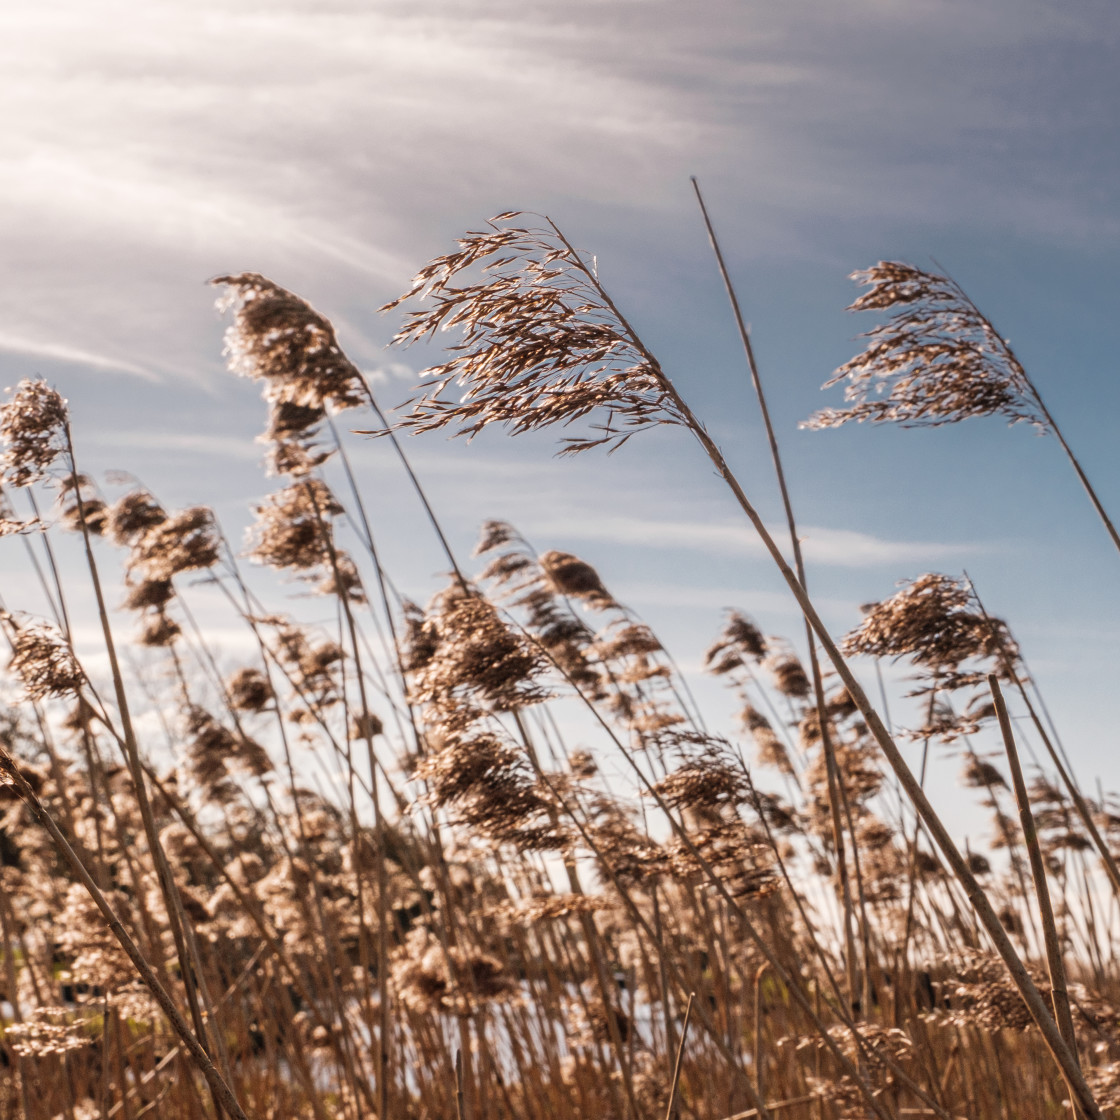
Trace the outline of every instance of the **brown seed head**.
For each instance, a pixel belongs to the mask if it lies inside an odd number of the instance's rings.
[[[16,487],[23,487],[42,479],[56,458],[66,449],[65,427],[69,416],[64,398],[44,381],[25,379],[18,384],[9,401],[0,407],[0,439],[6,446],[1,462],[4,481]]]
[[[1036,392],[1011,348],[953,279],[899,262],[881,262],[868,270],[854,272],[851,279],[871,289],[848,308],[853,311],[897,309],[887,323],[866,333],[869,343],[865,351],[838,369],[825,389],[846,380],[845,399],[853,404],[848,408],[821,410],[800,426],[810,428],[836,427],[850,421],[895,422],[905,426],[935,426],[975,416],[1000,414],[1014,423],[1026,421],[1045,431],[1048,426]]]
[[[7,614],[6,619],[13,629],[12,637],[13,651],[8,667],[20,680],[29,699],[38,700],[50,697],[73,697],[86,679],[70,647],[56,627],[40,620],[19,625]]]
[[[108,507],[98,494],[93,480],[84,474],[65,476],[59,487],[58,505],[60,513],[60,525],[69,531],[80,532],[84,518],[85,527],[91,535],[100,536],[106,532],[108,525]]]
[[[558,594],[581,599],[601,610],[617,605],[603,585],[595,569],[589,564],[566,552],[551,550],[539,556],[539,564],[553,590]]]
[[[811,685],[807,674],[799,659],[790,647],[783,646],[777,648],[771,647],[771,651],[767,656],[765,664],[772,678],[774,686],[781,694],[793,699],[806,699],[811,691]]]
[[[181,634],[181,628],[178,623],[163,611],[158,611],[144,621],[139,638],[140,644],[149,647],[167,647],[173,644]]]
[[[128,494],[120,499],[108,510],[108,531],[111,538],[117,545],[131,545],[150,530],[164,522],[167,518],[166,512],[154,497],[147,490],[139,489]]]
[[[534,681],[548,668],[542,655],[502,620],[491,603],[478,594],[453,587],[435,599],[425,621],[413,625],[417,638],[410,651],[410,665],[417,665],[412,671],[412,691],[416,700],[448,712],[464,703],[480,703],[496,711],[507,711],[541,701],[548,696]],[[418,665],[421,650],[428,659]]]
[[[333,326],[304,300],[257,273],[245,273],[216,277],[211,283],[225,286],[227,290],[217,303],[221,310],[234,309],[234,319],[226,334],[226,352],[232,372],[265,382],[265,396],[269,401],[299,405],[309,409],[322,409],[328,401],[337,408],[350,408],[362,403],[361,375],[338,346]],[[299,430],[304,433],[310,425],[305,424]]]
[[[511,212],[494,218],[487,229],[460,237],[457,251],[429,262],[417,275],[412,289],[382,309],[386,311],[413,297],[424,297],[431,306],[410,313],[393,341],[406,344],[424,339],[445,328],[461,328],[462,340],[451,347],[453,358],[431,369],[402,424],[420,432],[452,426],[457,434],[472,436],[490,424],[501,424],[516,434],[560,424],[565,426],[597,414],[603,418],[586,438],[565,439],[565,453],[602,445],[615,449],[636,431],[660,424],[682,424],[660,368],[608,302],[593,271],[550,222],[546,228],[516,228],[505,223],[521,215]]]
[[[867,608],[863,623],[845,637],[842,647],[846,654],[896,658],[905,656],[923,667],[940,670],[954,670],[960,663],[973,658],[987,658],[1005,654],[1014,661],[1018,652],[1003,623],[985,617],[974,609],[972,597],[964,582],[944,575],[929,573],[905,584],[895,596]]]
[[[324,482],[317,479],[309,479],[294,484],[272,495],[256,508],[257,522],[251,531],[252,547],[248,555],[257,563],[280,570],[289,569],[304,571],[321,566],[329,556],[331,520],[343,511]]]
[[[261,671],[247,667],[236,671],[225,683],[231,707],[237,710],[257,713],[262,711],[274,700],[274,692],[267,678]]]
[[[723,675],[748,663],[760,661],[767,655],[768,649],[767,641],[753,621],[740,611],[732,610],[728,612],[728,620],[716,641],[705,654],[705,668],[714,675]]]
[[[131,568],[140,572],[147,580],[169,580],[182,572],[210,568],[218,562],[220,555],[220,534],[212,511],[205,507],[193,507],[169,517],[153,526],[135,541],[129,563]]]

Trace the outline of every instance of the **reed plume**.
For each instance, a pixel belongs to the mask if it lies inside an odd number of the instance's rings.
[[[68,420],[66,401],[44,381],[25,379],[17,385],[9,400],[0,406],[0,437],[5,447],[2,459],[3,480],[13,486],[24,487],[43,479],[54,462],[66,449],[66,427]]]
[[[429,300],[433,307],[410,312],[393,340],[399,344],[415,343],[445,329],[460,328],[463,340],[451,346],[452,359],[425,371],[424,392],[412,400],[401,425],[420,432],[452,427],[456,435],[472,436],[494,422],[517,434],[555,425],[567,426],[597,413],[603,418],[590,429],[599,434],[564,439],[564,454],[603,445],[614,451],[639,430],[662,424],[685,423],[652,362],[601,289],[584,260],[551,223],[543,227],[518,227],[507,224],[523,214],[509,211],[492,219],[485,230],[468,233],[458,241],[459,250],[433,260],[418,273],[410,290],[381,309],[387,311],[411,299]]]
[[[1011,348],[953,279],[893,260],[851,274],[854,281],[871,289],[851,304],[848,311],[894,311],[887,323],[864,334],[870,343],[862,353],[840,367],[823,388],[846,382],[845,399],[853,403],[848,408],[820,410],[801,426],[814,429],[836,427],[851,421],[892,422],[911,427],[935,426],[976,416],[1003,415],[1012,423],[1028,422],[1044,432],[1050,425],[1032,383]]]
[[[815,429],[838,427],[850,421],[893,422],[905,427],[937,426],[977,416],[1002,415],[1013,424],[1025,422],[1057,438],[1118,552],[1120,535],[1030,376],[1010,346],[954,279],[901,262],[881,262],[869,269],[854,272],[850,278],[871,289],[849,306],[850,311],[894,311],[887,322],[863,335],[871,341],[863,352],[840,367],[823,388],[846,382],[844,393],[850,407],[821,409],[800,426]]]
[[[330,452],[316,446],[316,437],[329,409],[344,410],[358,406],[366,400],[363,377],[339,346],[332,324],[298,296],[257,273],[248,272],[217,277],[210,283],[226,287],[218,302],[219,311],[233,310],[233,321],[225,335],[225,351],[231,371],[263,383],[263,395],[270,408],[268,429],[261,439],[271,445],[269,464],[274,474],[304,475],[327,459]]]

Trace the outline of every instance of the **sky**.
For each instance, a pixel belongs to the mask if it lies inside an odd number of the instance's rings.
[[[777,525],[781,513],[757,410],[688,177],[699,177],[751,328],[805,541],[811,591],[837,634],[859,622],[859,604],[888,597],[900,581],[930,570],[971,574],[989,610],[1011,622],[1081,776],[1120,788],[1114,667],[1120,648],[1120,561],[1054,441],[990,418],[929,432],[860,426],[806,433],[797,423],[840,396],[819,389],[872,323],[843,310],[857,293],[847,274],[883,258],[947,268],[1014,345],[1106,504],[1120,516],[1115,420],[1120,413],[1116,256],[1120,243],[1120,11],[1107,0],[787,0],[782,5],[751,0],[568,0],[553,2],[283,0],[249,3],[46,0],[0,13],[0,244],[0,369],[3,385],[45,376],[70,400],[81,466],[89,472],[132,471],[171,505],[212,504],[235,539],[269,488],[253,437],[264,425],[256,387],[227,374],[210,276],[256,270],[305,297],[336,324],[341,343],[390,406],[405,400],[426,355],[385,348],[399,320],[376,312],[459,233],[508,208],[545,212],[597,261],[599,276],[717,440],[762,513]],[[755,615],[769,632],[797,636],[801,625],[791,599],[702,455],[683,433],[650,432],[615,455],[556,461],[551,437],[512,440],[489,431],[470,445],[436,436],[411,440],[408,450],[458,551],[467,554],[485,517],[512,520],[537,547],[571,550],[594,563],[613,592],[648,619],[691,672],[732,605]],[[355,438],[351,450],[396,583],[420,601],[438,587],[443,565],[387,446]],[[38,609],[19,547],[7,540],[0,561],[7,605]]]

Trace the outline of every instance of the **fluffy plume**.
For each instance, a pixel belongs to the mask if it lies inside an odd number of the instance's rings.
[[[423,297],[431,307],[411,312],[393,341],[406,344],[426,338],[445,328],[462,328],[462,338],[447,363],[427,369],[422,394],[412,400],[403,424],[420,432],[453,427],[456,434],[472,436],[494,422],[506,426],[513,434],[573,423],[596,413],[603,418],[591,428],[596,435],[564,440],[566,453],[603,445],[615,450],[636,431],[660,424],[683,424],[660,368],[610,303],[593,272],[556,228],[519,228],[505,224],[521,215],[514,211],[494,218],[483,231],[468,233],[458,241],[459,250],[435,259],[417,274],[412,289],[382,309],[388,310],[413,297]],[[464,389],[455,400],[454,385]]]
[[[298,296],[258,274],[249,272],[218,277],[212,282],[228,289],[218,302],[220,310],[233,309],[235,318],[226,333],[226,353],[231,371],[264,382],[263,394],[270,407],[269,427],[263,439],[271,444],[270,466],[273,473],[302,475],[325,460],[329,453],[314,448],[314,441],[329,405],[338,410],[354,407],[365,401],[363,377],[340,348],[332,324]]]
[[[904,426],[935,426],[975,416],[1004,415],[1013,423],[1026,421],[1045,431],[1048,425],[1036,392],[1012,349],[954,280],[901,262],[881,262],[869,269],[852,273],[852,280],[871,289],[849,306],[852,311],[895,310],[889,321],[864,335],[870,340],[865,351],[839,368],[824,388],[846,381],[845,396],[851,407],[821,410],[801,425],[810,428],[834,428],[850,421],[896,422]]]
[[[740,611],[732,610],[728,612],[728,620],[717,639],[705,654],[705,669],[716,675],[722,675],[764,658],[768,652],[768,643],[754,622]]]
[[[42,479],[53,462],[65,450],[65,430],[68,418],[66,401],[44,381],[25,379],[19,383],[8,402],[0,407],[0,439],[6,445],[2,459],[4,481],[16,487],[23,487]]]
[[[266,676],[258,670],[251,668],[242,668],[234,673],[226,683],[230,706],[236,710],[252,712],[261,712],[275,699],[274,692]]]
[[[147,580],[168,580],[184,572],[209,568],[217,564],[220,554],[220,534],[212,511],[205,507],[193,507],[158,522],[135,538],[129,563],[131,569]]]
[[[582,599],[590,605],[603,609],[617,605],[602,583],[598,574],[591,565],[569,553],[552,550],[539,556],[539,564],[552,588],[556,593],[570,597]]]
[[[38,700],[50,697],[72,697],[83,684],[85,677],[70,647],[56,628],[45,622],[38,621],[17,625],[9,614],[4,617],[13,630],[12,638],[13,652],[8,667],[20,680],[29,699]]]
[[[889,599],[867,608],[863,623],[844,638],[844,653],[883,657],[907,657],[925,668],[953,669],[968,659],[993,657],[1005,652],[1013,661],[1018,654],[1004,625],[997,620],[987,618],[975,609],[972,597],[964,582],[944,575],[929,573],[905,584],[902,590]]]
[[[479,703],[496,711],[507,711],[544,700],[547,695],[534,681],[548,667],[540,653],[504,623],[492,605],[478,594],[452,587],[435,601],[425,621],[411,620],[409,665],[413,672],[412,689],[415,700],[451,712],[464,702]]]
[[[118,545],[129,546],[134,544],[149,531],[167,520],[167,513],[153,495],[143,489],[138,489],[122,497],[109,509],[107,529],[110,537]]]
[[[308,478],[299,481],[271,496],[256,508],[257,521],[250,533],[250,557],[257,563],[280,570],[292,570],[318,580],[318,591],[327,594],[344,594],[353,602],[364,602],[359,575],[351,559],[333,544],[332,520],[344,511],[321,480]]]
[[[58,502],[61,525],[70,531],[81,532],[84,517],[85,528],[91,535],[102,536],[108,527],[108,507],[98,494],[93,480],[84,474],[67,475],[60,484]]]
[[[228,288],[219,301],[220,310],[234,309],[234,321],[225,334],[226,352],[232,372],[265,382],[265,398],[272,402],[299,405],[313,412],[322,409],[328,402],[342,409],[360,404],[360,374],[338,346],[333,326],[301,298],[255,272],[216,277],[211,283]],[[301,424],[293,424],[294,416],[277,420],[288,432],[305,429],[319,418],[307,414]]]

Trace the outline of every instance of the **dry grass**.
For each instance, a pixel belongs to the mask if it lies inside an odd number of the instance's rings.
[[[1120,987],[1116,971],[1117,899],[1099,865],[1120,837],[1117,809],[1040,772],[1016,805],[1000,765],[977,745],[996,715],[988,680],[1031,688],[1008,626],[987,616],[967,581],[925,573],[869,609],[839,644],[821,630],[798,578],[802,607],[838,678],[733,611],[705,659],[742,705],[740,736],[708,730],[660,639],[611,594],[603,575],[570,552],[538,551],[503,521],[485,525],[473,576],[449,553],[454,578],[423,608],[396,597],[365,520],[360,478],[344,493],[330,479],[353,478],[330,417],[376,404],[324,317],[262,276],[225,276],[235,317],[226,342],[233,369],[264,384],[270,468],[284,483],[259,509],[245,558],[307,582],[336,623],[312,628],[265,609],[209,509],[170,512],[142,489],[108,501],[78,469],[65,403],[43,382],[23,382],[0,414],[5,485],[56,494],[51,517],[2,515],[9,547],[27,547],[56,618],[3,614],[10,681],[0,734],[1,1115],[29,1120],[233,1116],[287,1120],[568,1117],[825,1120],[843,1117],[1057,1118],[1073,1095],[1083,1116],[1120,1107]],[[518,431],[588,421],[566,450],[613,447],[656,423],[688,427],[735,490],[712,442],[588,267],[554,226],[523,230],[507,214],[422,271],[409,295],[429,297],[401,331],[404,342],[448,325],[463,331],[405,417],[404,426],[473,432],[492,422]],[[865,696],[844,677],[845,656],[905,660],[915,672],[913,739],[960,755],[963,780],[993,815],[992,848],[955,857],[897,765]],[[109,671],[82,666],[70,640],[78,588],[57,581],[56,548],[85,555],[99,602],[112,548],[122,550],[123,606],[101,611]],[[257,653],[237,666],[208,645],[190,607],[199,578],[219,588]],[[880,265],[873,306],[938,304],[941,279]],[[148,671],[126,673],[112,643],[123,614],[137,616]],[[1070,1010],[1060,1032],[1044,1002],[1057,974]],[[913,315],[878,346],[923,345]],[[573,723],[595,729],[590,751],[567,741]],[[958,356],[950,372],[954,397],[973,375]],[[970,414],[996,398],[969,385],[973,404],[941,420]]]

